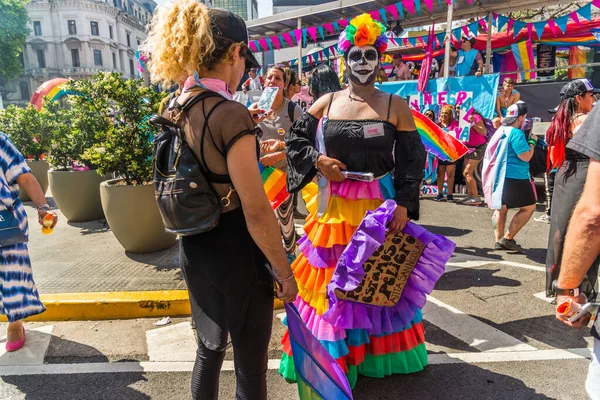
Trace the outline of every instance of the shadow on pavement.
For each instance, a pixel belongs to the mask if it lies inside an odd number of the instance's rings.
[[[545,265],[546,261],[547,248],[525,248],[525,254],[526,258],[540,264]]]
[[[445,273],[438,281],[435,286],[435,290],[450,291],[473,288],[474,287],[517,287],[522,285],[520,281],[504,277],[498,277],[493,274],[503,271],[499,268],[491,269],[464,269],[460,269]]]
[[[502,260],[503,258],[501,253],[497,252],[491,248],[478,248],[470,246],[466,247],[459,247],[457,246],[454,252],[455,253],[461,254],[473,257],[480,257],[488,259],[493,259]]]
[[[523,381],[507,375],[499,374],[477,366],[468,364],[453,364],[449,365],[431,365],[426,367],[424,371],[415,374],[390,376],[383,379],[376,379],[359,376],[357,384],[353,392],[355,400],[369,400],[426,399],[430,400],[437,399],[522,399],[535,400],[550,399],[548,397],[527,386]]]
[[[465,236],[473,231],[469,229],[463,229],[451,227],[438,226],[428,225],[421,225],[422,227],[435,234],[442,235],[448,237],[458,237]]]
[[[157,270],[167,270],[178,269],[180,268],[179,255],[179,242],[170,248],[159,252],[141,254],[137,253],[125,252],[126,256],[130,259],[140,263],[142,263],[156,267]]]
[[[142,373],[104,373],[102,374],[59,374],[8,376],[0,377],[0,381],[14,386],[13,390],[25,395],[25,399],[59,399],[63,400],[76,399],[123,399],[142,400],[151,399],[147,395],[139,392],[130,386],[137,382],[147,380]],[[48,359],[53,363],[70,363],[109,362],[108,358],[94,347],[52,336],[48,350],[48,354],[56,354]]]
[[[80,235],[87,235],[108,232],[110,229],[105,219],[103,218],[94,221],[80,222],[67,222],[68,225],[76,228],[80,229]]]
[[[549,315],[529,318],[502,323],[497,323],[491,320],[472,315],[475,318],[525,343],[529,343],[532,339],[558,349],[584,348],[588,346],[588,342],[584,338],[590,336],[590,328],[578,329],[574,329],[564,326],[557,321],[554,315]]]

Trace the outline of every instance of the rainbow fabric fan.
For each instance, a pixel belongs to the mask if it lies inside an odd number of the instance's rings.
[[[468,148],[461,142],[453,136],[449,134],[420,112],[411,109],[417,130],[426,149],[430,153],[436,156],[443,161],[456,161],[468,153]]]
[[[273,210],[277,209],[289,196],[289,194],[286,188],[286,174],[282,171],[273,167],[266,167],[261,163],[259,163],[259,168],[264,188]]]

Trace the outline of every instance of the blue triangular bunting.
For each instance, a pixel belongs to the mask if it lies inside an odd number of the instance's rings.
[[[417,39],[415,38],[408,38],[408,42],[414,47],[416,47],[417,41]]]
[[[273,46],[272,42],[270,38],[266,38],[266,41],[269,47],[270,52],[271,51],[273,50]]]
[[[515,20],[513,30],[513,37],[515,37],[516,38],[519,33],[526,25],[526,23],[519,21]]]
[[[462,37],[462,28],[457,28],[452,31],[453,32],[453,36],[458,40]]]
[[[338,22],[333,22],[333,25],[332,23],[334,30],[335,28],[335,31],[339,33],[340,32],[340,28]]]
[[[307,42],[307,28],[303,28],[302,31],[302,43],[303,47],[306,46]]]
[[[591,16],[591,3],[588,4],[580,8],[577,12],[580,16],[589,21],[591,21],[592,17]]]
[[[387,20],[386,12],[384,8],[382,8],[378,10],[378,11],[381,17],[383,23],[387,26],[388,23]]]
[[[404,18],[405,18],[402,4],[399,2],[395,4],[399,14],[399,20],[404,20]]]
[[[478,21],[471,23],[469,26],[470,31],[471,31],[474,36],[478,36],[478,34],[479,22]]]
[[[537,22],[533,23],[534,30],[536,31],[538,38],[541,38],[543,34],[547,21],[539,21],[541,22]]]
[[[318,26],[317,28],[320,35],[323,40],[325,40],[324,29],[322,26]]]
[[[325,48],[323,51],[324,54],[327,60],[328,58],[329,60],[330,54],[329,48]]]
[[[498,31],[501,31],[504,26],[508,23],[509,18],[502,15],[499,15],[497,19],[497,27]]]
[[[420,15],[421,13],[421,6],[420,4],[421,0],[414,0],[414,4],[417,15]]]
[[[445,37],[445,32],[443,32],[436,35],[438,42],[439,40],[440,46],[443,46]]]
[[[566,33],[569,16],[567,15],[554,19],[556,24],[563,33]]]

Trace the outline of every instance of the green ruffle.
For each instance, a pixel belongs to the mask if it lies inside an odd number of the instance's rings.
[[[279,373],[289,382],[296,382],[297,379],[293,357],[289,356],[285,353],[282,353],[282,357],[280,363]]]
[[[382,378],[394,374],[409,374],[422,371],[428,363],[427,351],[425,344],[421,344],[416,347],[407,351],[397,353],[393,353],[376,356],[366,354],[363,362],[357,366],[357,372],[362,375],[375,378]]]

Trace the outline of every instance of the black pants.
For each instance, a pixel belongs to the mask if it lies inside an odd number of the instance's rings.
[[[271,334],[273,310],[273,282],[265,266],[266,259],[252,239],[247,229],[242,211],[238,209],[222,215],[219,226],[212,231],[199,235],[183,237],[181,242],[180,259],[182,270],[188,287],[193,318],[198,336],[198,350],[192,377],[192,395],[194,399],[208,400],[217,399],[220,373],[229,334],[232,343],[237,384],[236,400],[267,400],[266,379],[268,356],[268,346]]]

